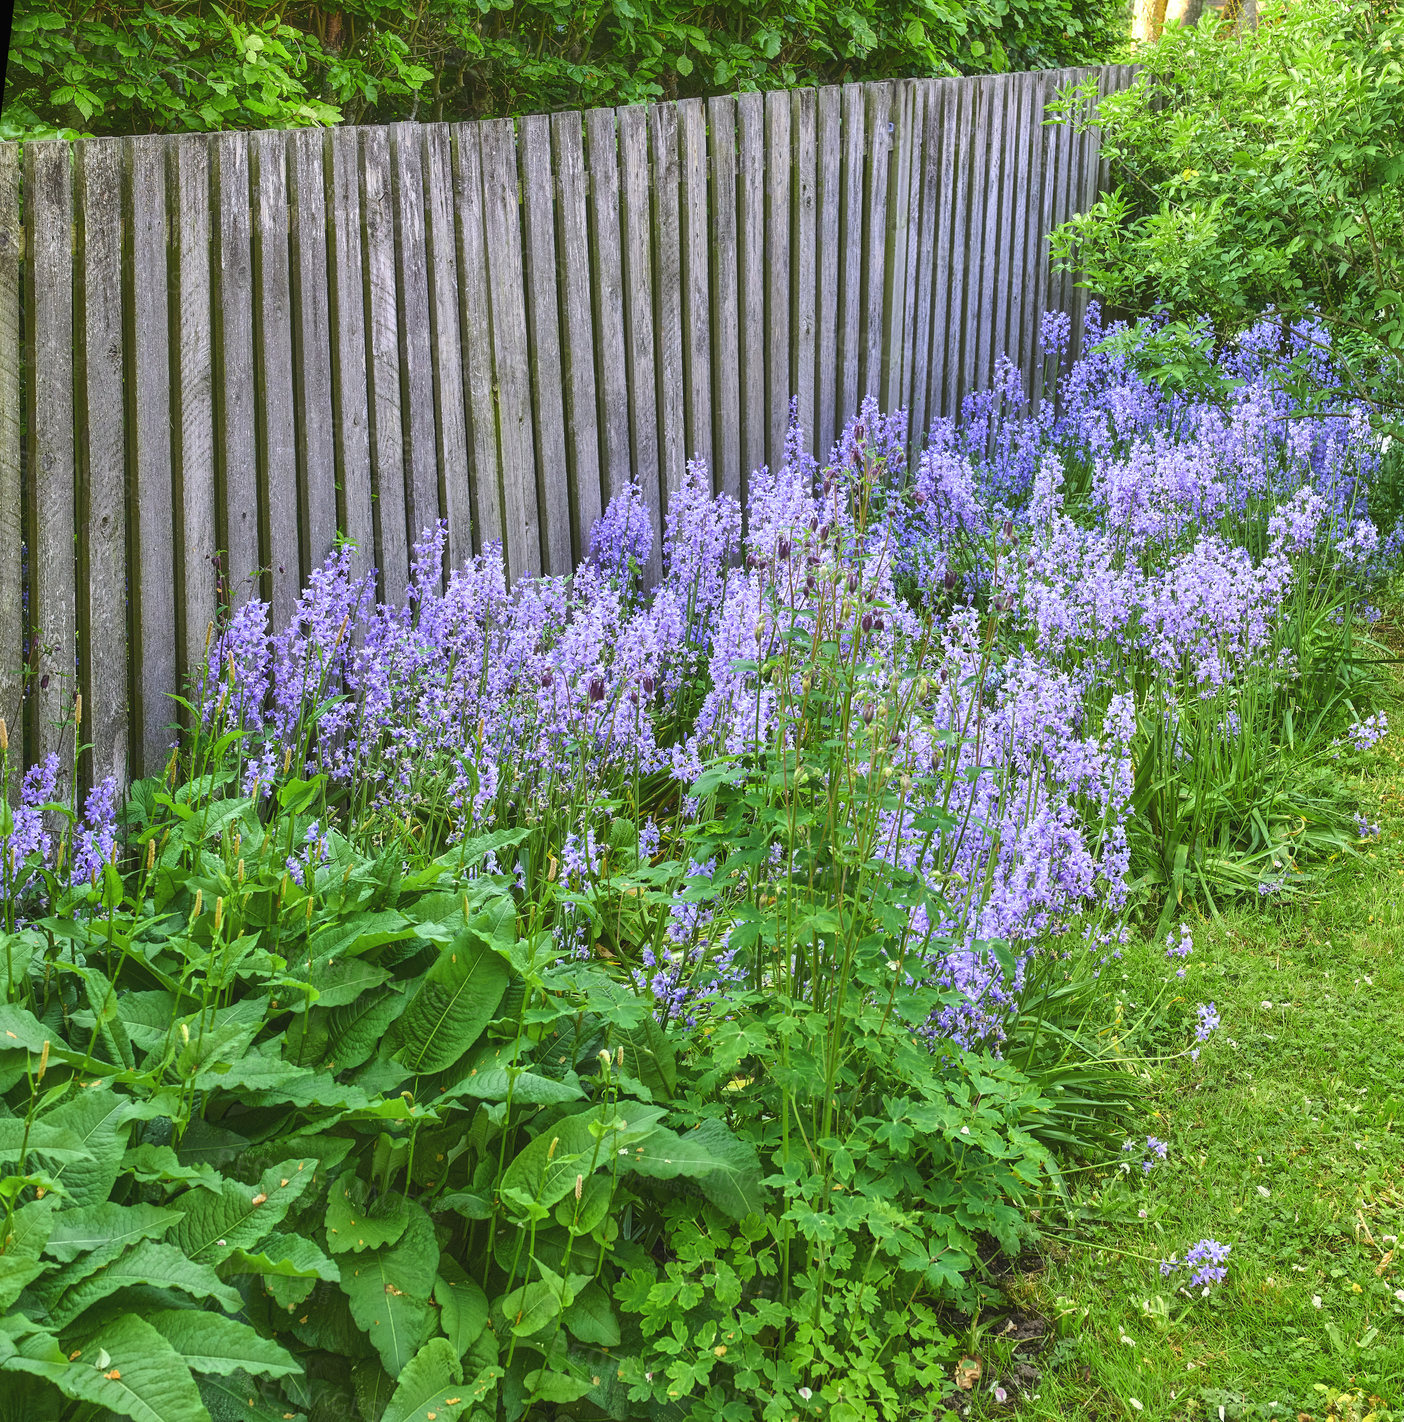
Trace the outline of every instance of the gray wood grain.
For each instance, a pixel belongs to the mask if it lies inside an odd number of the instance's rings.
[[[710,273],[711,347],[713,391],[713,488],[716,493],[725,493],[739,501],[741,494],[741,352],[737,188],[736,105],[732,97],[709,98],[707,107],[711,172],[710,238],[712,263]]]
[[[472,554],[472,508],[458,287],[457,248],[450,130],[446,125],[436,124],[422,127],[431,350],[434,384],[434,406],[437,418],[437,462],[441,504],[440,513],[448,525],[447,557],[451,567],[465,562]]]
[[[628,366],[620,207],[619,164],[614,110],[597,108],[585,114],[589,199],[587,207],[591,269],[591,316],[594,340],[595,379],[599,412],[599,455],[603,500],[605,504],[628,484],[632,476]]]
[[[911,418],[914,402],[918,348],[924,345],[928,335],[918,318],[918,304],[930,267],[921,267],[922,196],[927,104],[934,90],[934,81],[913,79],[910,83],[909,139],[906,172],[905,270],[903,291],[901,404],[908,412],[910,450],[913,432]]]
[[[888,202],[893,146],[893,84],[886,82],[866,85],[867,160],[865,172],[863,237],[864,293],[862,364],[859,377],[860,393],[882,399],[885,303],[887,296],[887,275],[890,220]]]
[[[1018,139],[1019,75],[1000,75],[995,83],[998,96],[996,113],[1002,121],[1002,132],[998,145],[1000,169],[999,183],[999,215],[992,257],[993,273],[993,319],[989,323],[989,381],[993,383],[993,375],[999,360],[1008,350],[1011,307],[1011,281],[1016,264],[1013,258],[1013,223],[1018,177],[1016,170]]]
[[[914,265],[915,296],[912,307],[912,357],[910,423],[911,457],[919,454],[929,422],[934,297],[937,280],[936,259],[939,210],[942,107],[946,90],[944,80],[923,81],[922,132],[920,151],[913,167],[913,205],[917,230]]]
[[[434,353],[431,334],[423,151],[418,124],[391,124],[390,137],[392,159],[400,332],[401,384],[405,437],[407,527],[412,549],[441,516],[433,361]]]
[[[398,602],[403,596],[409,579],[409,527],[406,502],[406,454],[401,402],[399,318],[396,272],[394,201],[388,131],[382,128],[361,129],[363,241],[367,311],[368,365],[370,380],[370,446],[374,489],[375,551],[381,598]]]
[[[251,214],[249,139],[242,132],[214,135],[211,148],[215,209],[215,256],[212,279],[215,283],[213,345],[215,369],[215,448],[218,502],[216,539],[222,556],[224,598],[232,608],[241,606],[257,593],[260,567],[257,428],[259,416],[255,379],[254,328],[254,274]]]
[[[942,361],[942,384],[938,407],[941,415],[952,418],[958,413],[964,365],[964,314],[970,223],[973,120],[978,90],[974,81],[953,81],[953,91],[948,97],[943,152],[951,157],[948,168],[949,206],[942,229],[947,261],[947,319]]]
[[[336,467],[340,486],[338,524],[356,550],[352,557],[353,576],[362,577],[376,565],[370,443],[370,397],[366,326],[366,293],[362,264],[359,134],[354,128],[335,128],[330,135],[330,202],[329,264],[332,341],[332,390],[334,403]]]
[[[1041,171],[1036,200],[1038,214],[1035,258],[1033,270],[1034,356],[1032,365],[1031,398],[1035,410],[1040,409],[1045,395],[1045,372],[1051,361],[1043,355],[1041,343],[1042,319],[1052,300],[1052,265],[1049,236],[1054,223],[1059,127],[1048,122],[1047,105],[1054,97],[1058,80],[1057,71],[1041,75],[1037,141]]]
[[[964,238],[964,285],[961,341],[960,376],[954,404],[957,414],[965,395],[976,387],[979,350],[979,333],[985,308],[982,286],[985,238],[991,206],[997,211],[997,201],[991,203],[991,118],[992,102],[988,79],[978,78],[971,81],[973,105],[969,140],[966,145],[968,177],[968,224]]]
[[[553,177],[549,119],[544,115],[531,115],[518,121],[518,150],[520,163],[527,312],[528,349],[531,370],[535,443],[535,472],[545,572],[560,575],[571,571],[571,537],[565,419],[562,382]]]
[[[256,199],[255,233],[257,386],[262,414],[261,513],[264,520],[261,542],[270,563],[272,623],[280,631],[291,617],[302,587],[292,313],[293,303],[289,242],[290,219],[286,173],[285,133],[264,132],[250,137],[254,144]]]
[[[484,122],[479,129],[485,201],[485,235],[488,258],[495,383],[498,401],[499,456],[501,460],[506,562],[510,579],[539,576],[543,568],[537,505],[526,304],[523,281],[522,237],[515,127],[511,119]]]
[[[24,758],[24,730],[21,717],[23,684],[24,628],[24,588],[22,575],[23,507],[21,441],[21,348],[22,232],[20,214],[20,148],[15,142],[0,143],[0,712],[10,738],[12,763]]]
[[[471,448],[470,485],[473,551],[480,554],[488,544],[503,544],[504,533],[496,406],[490,324],[491,320],[484,216],[485,206],[478,125],[470,123],[453,126],[454,187],[458,252],[460,326]]]
[[[862,367],[864,295],[863,270],[867,136],[867,110],[865,85],[848,83],[841,90],[841,143],[842,147],[839,273],[839,316],[837,342],[840,373],[836,410],[836,435],[857,411],[860,399],[860,376]]]
[[[301,528],[305,571],[321,565],[333,548],[338,526],[333,412],[331,320],[323,130],[302,130],[289,134],[289,173],[290,227],[294,292],[294,364],[296,383]]]
[[[34,750],[39,755],[58,753],[62,788],[70,784],[75,742],[71,717],[76,693],[75,476],[73,361],[74,332],[72,230],[74,211],[70,145],[59,140],[26,143],[24,184],[28,222],[30,349],[30,467],[32,471],[29,546],[31,562],[31,661],[39,678],[34,695],[36,721]]]
[[[836,440],[839,373],[838,341],[841,210],[841,89],[831,85],[818,89],[816,105],[816,258],[817,280],[816,309],[816,457],[825,458]]]
[[[766,463],[768,437],[766,371],[765,145],[764,98],[758,93],[747,93],[736,96],[738,159],[738,239],[741,412],[741,485],[743,502],[748,493],[750,474]]]
[[[895,84],[893,114],[893,145],[888,229],[886,241],[886,286],[884,298],[883,403],[885,409],[909,408],[908,376],[912,341],[908,303],[913,255],[911,197],[912,193],[911,172],[917,137],[917,81],[903,80]]]
[[[713,450],[712,388],[708,155],[705,105],[702,99],[690,99],[677,104],[680,150],[679,206],[682,242],[682,331],[686,433],[684,445],[685,457],[704,461],[712,478]]]
[[[661,577],[662,512],[659,499],[660,477],[653,301],[653,280],[647,116],[643,108],[627,107],[616,110],[619,151],[621,194],[620,203],[627,376],[630,394],[630,423],[633,472],[649,502],[654,536],[653,548],[645,575],[651,584]]]
[[[772,469],[779,468],[784,459],[790,399],[795,390],[791,361],[791,191],[793,180],[790,95],[783,91],[769,91],[765,96],[765,255],[766,277],[765,341],[767,421],[767,461]]]
[[[1003,189],[1008,163],[1005,151],[1008,87],[1002,76],[991,76],[981,81],[986,98],[989,123],[985,151],[986,175],[985,182],[986,198],[979,284],[979,302],[976,318],[976,355],[973,388],[981,390],[988,388],[993,370],[995,335],[1001,321],[1000,286],[1001,223],[1007,206],[1004,200]]]
[[[79,626],[85,714],[81,737],[92,745],[86,777],[91,784],[111,775],[124,785],[128,774],[128,653],[125,489],[126,485],[126,438],[123,395],[124,355],[122,288],[123,199],[121,139],[82,140],[76,147],[79,271],[81,298],[80,391]]]
[[[1023,181],[1022,186],[1023,246],[1020,300],[1020,323],[1017,362],[1022,370],[1025,399],[1032,402],[1034,374],[1038,360],[1037,345],[1039,322],[1037,303],[1038,273],[1042,255],[1043,146],[1041,126],[1045,96],[1045,76],[1041,73],[1030,76],[1026,91]]]
[[[793,161],[791,298],[792,304],[791,360],[798,421],[804,448],[812,453],[819,449],[816,385],[817,312],[818,300],[817,230],[818,153],[817,148],[817,90],[803,87],[791,93],[791,117]]]
[[[164,768],[173,737],[174,708],[169,698],[178,691],[176,668],[176,584],[172,545],[174,535],[167,245],[167,140],[159,137],[132,139],[128,158],[131,214],[130,307],[132,312],[128,399],[128,417],[132,441],[131,597],[133,605],[134,774],[157,774]]]
[[[560,269],[562,366],[569,483],[569,511],[573,567],[586,556],[590,534],[602,511],[599,414],[596,390],[587,196],[588,183],[584,157],[583,120],[579,111],[554,114],[550,123],[556,187],[557,252]]]
[[[661,508],[666,518],[671,494],[683,480],[686,455],[685,384],[683,357],[683,311],[682,228],[679,209],[680,187],[678,113],[674,104],[659,104],[648,109],[655,266],[654,279],[656,371],[658,408]]]

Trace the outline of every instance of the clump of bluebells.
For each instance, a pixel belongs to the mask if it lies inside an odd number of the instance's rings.
[[[1206,1297],[1212,1286],[1222,1282],[1227,1273],[1227,1260],[1232,1247],[1207,1237],[1189,1247],[1182,1262],[1174,1254],[1159,1263],[1161,1276],[1169,1277],[1183,1270],[1189,1270],[1188,1289],[1201,1289]]]

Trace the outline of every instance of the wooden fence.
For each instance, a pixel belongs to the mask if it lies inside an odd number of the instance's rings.
[[[90,775],[148,773],[164,761],[183,677],[201,664],[222,587],[235,602],[257,590],[284,622],[307,575],[344,532],[389,599],[403,593],[415,535],[445,517],[454,561],[500,538],[511,577],[569,571],[610,493],[635,476],[651,496],[657,528],[689,457],[709,460],[716,488],[743,496],[749,470],[780,457],[792,395],[810,448],[825,450],[864,396],[909,409],[915,434],[985,381],[1004,352],[1033,372],[1040,313],[1052,306],[1081,319],[1082,297],[1047,261],[1045,232],[1093,198],[1103,180],[1095,140],[1043,122],[1045,102],[1063,85],[1096,76],[1103,91],[1128,84],[1130,67],[872,83],[473,123],[28,143],[0,145],[0,712],[29,755],[72,752],[71,705],[81,689]]]

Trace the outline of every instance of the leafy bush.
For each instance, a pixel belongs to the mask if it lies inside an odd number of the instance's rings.
[[[795,0],[699,5],[683,0],[437,0],[422,7],[363,0],[349,6],[266,12],[236,6],[193,8],[161,0],[93,7],[43,5],[24,0],[14,18],[2,133],[200,131],[412,118],[447,120],[853,80],[1051,67],[1094,61],[1109,54],[1124,27],[1119,0],[968,0],[937,6],[918,0],[859,0],[852,4],[798,4]]]
[[[1112,352],[1082,358],[1039,414],[1021,408],[1017,374],[934,428],[918,465],[904,466],[905,424],[868,406],[821,466],[800,450],[751,479],[747,523],[698,466],[669,501],[662,584],[641,588],[653,525],[634,488],[612,502],[576,575],[506,588],[498,550],[445,574],[443,529],[420,540],[407,605],[379,608],[343,550],[316,572],[285,629],[248,601],[222,623],[165,777],[137,785],[120,808],[110,782],[78,799],[53,758],[16,776],[0,731],[0,902],[6,999],[0,1010],[0,1371],[15,1374],[3,1402],[22,1416],[409,1418],[885,1418],[950,1392],[962,1321],[990,1296],[989,1262],[1033,1237],[1033,1209],[1062,1190],[1063,1159],[1105,1155],[1135,1093],[1122,1050],[1082,1026],[1129,922],[1241,895],[1293,894],[1318,852],[1354,838],[1332,765],[1378,734],[1353,652],[1370,595],[1399,559],[1367,515],[1380,453],[1360,414],[1313,415],[1278,384],[1265,327],[1221,361],[1229,409],[1157,390]],[[1214,1004],[1182,1005],[1179,1036],[1213,1030]]]
[[[1139,53],[1142,70],[1131,89],[1103,98],[1096,114],[1117,186],[1055,233],[1054,249],[1084,271],[1088,285],[1107,300],[1139,313],[1158,307],[1174,318],[1175,327],[1143,352],[1143,369],[1164,383],[1213,374],[1207,327],[1229,339],[1269,312],[1281,317],[1284,347],[1289,326],[1309,316],[1331,331],[1336,376],[1352,401],[1402,403],[1399,375],[1404,341],[1404,211],[1397,196],[1404,181],[1404,12],[1394,0],[1275,0],[1261,7],[1259,25],[1227,38],[1222,22],[1210,13],[1194,28],[1171,27],[1161,41]],[[1286,371],[1303,395],[1340,399],[1320,381],[1313,349]]]

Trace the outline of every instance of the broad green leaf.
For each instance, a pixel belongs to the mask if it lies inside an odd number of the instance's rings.
[[[347,1260],[341,1271],[340,1287],[348,1299],[353,1318],[377,1350],[389,1376],[397,1378],[433,1328],[433,1312],[428,1299],[437,1275],[439,1251],[429,1216],[418,1205],[412,1205],[404,1233],[397,1243]]]
[[[573,1336],[584,1343],[605,1347],[618,1347],[621,1337],[619,1324],[608,1295],[600,1285],[592,1282],[584,1286],[577,1294],[575,1300],[565,1311],[563,1321]]]
[[[170,1146],[143,1143],[129,1149],[123,1157],[122,1170],[142,1183],[156,1183],[197,1185],[218,1195],[223,1187],[223,1177],[207,1162],[184,1164]]]
[[[127,1287],[142,1285],[183,1292],[193,1297],[213,1299],[225,1309],[233,1312],[242,1306],[242,1299],[235,1289],[221,1281],[210,1267],[187,1258],[178,1248],[164,1242],[142,1240],[112,1261],[66,1290],[50,1308],[52,1326],[60,1330],[70,1327],[89,1306]]]
[[[135,1314],[122,1314],[84,1341],[75,1359],[47,1349],[38,1358],[27,1348],[5,1360],[4,1367],[29,1373],[52,1383],[68,1398],[89,1403],[138,1422],[211,1422],[189,1369],[164,1337],[149,1323]],[[105,1355],[105,1368],[96,1364]]]
[[[414,1073],[423,1074],[447,1069],[475,1043],[496,1012],[508,985],[509,971],[487,934],[478,926],[469,925],[449,943],[391,1029],[388,1041],[393,1054]]]
[[[523,1384],[529,1396],[541,1401],[557,1403],[566,1403],[578,1400],[590,1392],[595,1385],[592,1379],[577,1377],[542,1369],[525,1374]]]
[[[209,1412],[213,1422],[287,1422],[291,1417],[303,1422],[304,1414],[293,1410],[284,1402],[278,1401],[275,1393],[270,1398],[268,1385],[244,1373],[237,1372],[231,1376],[201,1375],[196,1380],[202,1399]]]
[[[42,1260],[30,1255],[0,1255],[0,1311],[10,1308],[29,1284],[43,1272],[46,1266]]]
[[[395,1390],[395,1383],[386,1373],[377,1356],[359,1360],[352,1369],[352,1380],[360,1413],[366,1422],[380,1422],[391,1397]]]
[[[337,1263],[326,1256],[314,1241],[302,1235],[275,1232],[262,1241],[255,1253],[236,1247],[219,1266],[220,1276],[226,1278],[239,1274],[248,1274],[277,1278],[338,1280],[340,1272]]]
[[[505,1200],[511,1192],[546,1208],[565,1198],[574,1188],[577,1177],[591,1173],[588,1158],[577,1155],[563,1146],[561,1137],[554,1127],[549,1127],[524,1147],[507,1167],[499,1186],[499,1193]]]
[[[541,1277],[524,1286],[511,1291],[500,1300],[500,1307],[508,1326],[514,1334],[524,1337],[537,1333],[554,1321],[574,1302],[576,1291],[590,1281],[590,1275],[579,1274],[561,1277],[537,1261],[535,1266]]]
[[[439,1276],[434,1284],[433,1299],[440,1309],[440,1326],[453,1347],[456,1357],[461,1357],[480,1336],[488,1321],[489,1307],[487,1297],[476,1282],[468,1278],[460,1266],[447,1255],[440,1259]]]
[[[390,1026],[404,1009],[407,1000],[400,992],[387,990],[366,995],[354,1003],[332,1010],[329,1017],[329,1036],[326,1055],[327,1066],[334,1071],[349,1070],[360,1066],[375,1053]]]
[[[507,1101],[510,1096],[513,1104],[534,1105],[563,1103],[583,1099],[584,1093],[577,1081],[561,1081],[542,1076],[528,1069],[491,1065],[475,1069],[457,1082],[444,1088],[434,1102],[466,1097],[491,1101]]]
[[[89,1158],[57,1164],[54,1173],[73,1206],[94,1205],[107,1201],[120,1172],[128,1134],[135,1118],[157,1114],[160,1108],[148,1109],[100,1084],[83,1090],[45,1115],[45,1127],[72,1135],[89,1154]]]
[[[2,1239],[3,1252],[11,1257],[39,1257],[52,1233],[59,1202],[57,1196],[47,1195],[43,1199],[30,1202],[14,1212],[10,1219],[8,1231]]]
[[[627,1029],[616,1028],[615,1035],[624,1052],[623,1071],[640,1082],[657,1096],[670,1097],[675,1090],[677,1075],[676,1055],[672,1043],[661,1026],[649,1014],[635,1027]]]
[[[404,1368],[380,1422],[425,1422],[429,1418],[439,1422],[456,1422],[473,1400],[462,1384],[462,1370],[458,1356],[445,1338],[432,1338],[420,1349]]]
[[[280,1224],[291,1206],[312,1181],[318,1160],[310,1158],[285,1160],[265,1171],[257,1187],[227,1180],[217,1196],[205,1191],[191,1191],[178,1198],[184,1214],[170,1237],[191,1259],[217,1264],[237,1248],[247,1250],[259,1243]]]
[[[239,1371],[276,1378],[301,1373],[302,1368],[295,1358],[277,1343],[262,1337],[248,1324],[208,1311],[189,1309],[160,1310],[146,1319],[183,1358],[192,1371],[206,1374],[231,1375]]]
[[[328,1191],[326,1226],[328,1247],[334,1253],[377,1248],[395,1243],[403,1234],[410,1219],[410,1206],[404,1196],[396,1193],[382,1194],[368,1204],[366,1185],[356,1177],[347,1175],[333,1182]]]
[[[55,1219],[45,1252],[64,1262],[73,1260],[80,1254],[114,1245],[123,1247],[144,1238],[160,1238],[181,1218],[182,1210],[145,1203],[127,1206],[110,1202],[64,1210]]]

